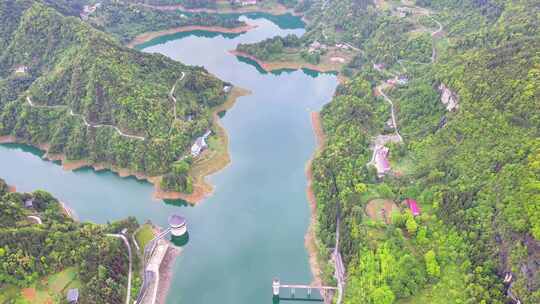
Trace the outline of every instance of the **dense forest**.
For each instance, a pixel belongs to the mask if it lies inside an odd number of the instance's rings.
[[[513,303],[540,303],[540,297],[540,94],[540,43],[539,28],[540,4],[536,1],[422,0],[408,6],[413,12],[401,15],[396,13],[403,4],[396,1],[376,1],[330,1],[329,9],[322,11],[317,1],[306,14],[312,20],[305,38],[328,43],[347,42],[361,49],[361,55],[354,63],[362,69],[345,84],[338,87],[335,97],[322,111],[323,127],[327,138],[325,148],[313,162],[314,189],[317,200],[317,233],[321,261],[327,260],[335,244],[336,214],[342,218],[340,246],[347,268],[346,303]],[[381,83],[398,75],[407,76],[408,82],[385,91],[394,102],[399,130],[404,142],[389,144],[391,172],[380,178],[369,163],[372,156],[373,139],[376,135],[393,133],[386,123],[390,117],[389,106],[376,90]],[[449,111],[442,102],[442,84],[458,101],[460,106]],[[414,217],[404,201],[407,197],[417,201],[422,214]],[[325,281],[333,282],[331,266],[325,267]],[[443,24],[445,30],[438,34],[435,19]]]
[[[228,28],[232,28],[244,25],[235,15],[199,13],[193,13],[176,10],[160,10],[145,6],[143,1],[93,0],[42,0],[42,2],[58,11],[62,14],[68,16],[79,17],[96,28],[103,31],[111,33],[123,43],[127,43],[140,34],[147,32],[157,31],[186,26],[198,25],[199,26],[218,26]],[[90,10],[85,12],[85,7]]]
[[[102,4],[94,12],[88,16],[87,22],[97,28],[112,34],[124,43],[128,42],[139,34],[152,31],[157,31],[186,26],[198,25],[203,26],[218,26],[228,28],[232,28],[244,25],[246,24],[238,20],[237,16],[223,14],[193,13],[176,10],[156,10],[133,3],[119,1],[107,0],[105,1],[94,1]]]
[[[284,37],[278,36],[271,38],[269,38],[259,42],[250,44],[240,44],[237,46],[237,50],[244,53],[251,55],[259,59],[264,60],[269,60],[276,56],[281,54],[284,50],[284,48],[296,48],[302,46],[302,40],[298,36],[290,34]]]
[[[133,2],[141,3],[158,6],[173,5],[181,5],[186,8],[215,8],[217,0],[136,0]]]
[[[0,29],[0,136],[12,136],[25,143],[49,145],[49,153],[65,155],[68,160],[86,160],[92,163],[102,163],[150,175],[174,175],[173,167],[187,152],[194,139],[212,127],[212,108],[222,103],[226,97],[223,87],[227,85],[199,67],[189,67],[157,54],[146,54],[125,48],[107,34],[97,30],[77,18],[65,16],[38,1],[22,0],[9,0],[0,2],[0,19],[3,25]],[[168,190],[188,191],[189,175],[183,174],[170,179],[178,182],[166,184]]]
[[[222,1],[214,0],[136,0],[133,2],[141,3],[158,6],[175,5],[181,5],[185,8],[192,9],[204,8],[215,9],[219,7],[219,2],[226,3],[228,2],[230,5],[240,7],[242,2],[239,0],[220,0]],[[277,2],[287,7],[292,8],[298,4],[298,0],[277,0]],[[269,0],[259,0],[259,2],[269,2]]]
[[[125,228],[130,234],[139,226],[134,218],[106,225],[99,225],[88,223],[78,223],[66,216],[59,202],[48,193],[41,191],[30,193],[7,192],[7,187],[4,181],[0,179],[0,259],[0,291],[7,286],[27,287],[39,281],[42,277],[56,273],[68,267],[76,267],[78,271],[77,278],[81,283],[79,303],[121,303],[125,302],[128,265],[128,256],[125,246],[119,239],[106,236],[107,233],[118,233]],[[38,224],[30,216],[40,218],[42,223]],[[16,303],[8,298],[5,303]],[[59,295],[62,302],[65,295]]]

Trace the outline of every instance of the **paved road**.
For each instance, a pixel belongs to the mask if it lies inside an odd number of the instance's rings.
[[[338,210],[336,225],[336,243],[333,255],[334,255],[335,276],[338,282],[338,293],[337,304],[341,304],[343,296],[345,283],[346,279],[345,278],[345,267],[339,249],[340,229],[340,215]]]
[[[27,216],[27,218],[34,219],[37,223],[38,224],[42,224],[42,221],[40,217],[31,215],[29,216]]]
[[[129,264],[128,277],[127,287],[126,298],[126,304],[130,303],[131,294],[130,296],[131,290],[132,269],[132,256],[131,247],[127,238],[122,234],[105,234],[108,236],[122,239],[128,251]]]
[[[387,85],[383,82],[378,86],[376,88],[377,92],[390,104],[392,121],[396,136],[398,137],[400,142],[404,141],[403,140],[400,134],[399,134],[396,116],[394,108],[394,104],[390,98],[384,93],[383,88]]]
[[[376,87],[376,91],[390,104],[391,110],[391,114],[392,122],[395,132],[395,136],[393,137],[382,138],[381,135],[377,136],[377,137],[373,145],[373,152],[371,160],[368,164],[373,164],[374,162],[376,152],[380,147],[385,145],[388,142],[396,142],[404,142],[399,132],[397,122],[393,101],[387,96],[383,90],[387,85],[384,81]],[[441,23],[430,16],[437,24],[439,28],[432,32],[431,31],[431,35],[434,39],[439,33],[443,31],[443,27]],[[435,63],[437,54],[435,44],[433,41],[432,49],[431,64]],[[407,72],[407,68],[402,63],[407,60],[398,60],[398,63],[402,68],[404,72]],[[421,64],[428,64],[426,63],[410,61],[414,63]],[[393,74],[389,72],[393,76],[397,81],[397,75]],[[378,142],[377,143],[378,139],[383,139],[383,142]]]

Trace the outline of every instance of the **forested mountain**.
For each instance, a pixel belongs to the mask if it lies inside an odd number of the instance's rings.
[[[317,200],[318,236],[322,261],[328,259],[335,242],[336,214],[341,217],[341,248],[347,267],[346,303],[516,303],[540,303],[540,52],[540,3],[536,1],[423,0],[419,1],[375,1],[346,1],[328,1],[329,10],[321,10],[319,1],[314,4],[308,14],[313,20],[308,36],[326,43],[347,42],[362,50],[356,63],[361,65],[360,72],[338,89],[335,97],[322,111],[323,126],[327,137],[326,147],[313,163],[314,187]],[[396,138],[394,143],[387,142],[391,171],[379,178],[374,167],[369,165],[378,134]],[[408,198],[417,200],[422,215],[413,216],[404,201]],[[392,126],[390,106],[381,91],[393,102],[399,134]],[[398,85],[385,81],[406,75],[405,82]],[[454,108],[442,103],[450,99],[457,104]],[[328,270],[326,280],[333,281]],[[403,138],[400,144],[396,134]]]
[[[151,31],[157,31],[186,26],[196,25],[201,26],[216,26],[228,28],[232,28],[241,26],[246,24],[238,20],[238,16],[230,15],[211,14],[202,12],[198,13],[193,13],[176,10],[158,10],[146,7],[135,1],[94,0],[92,2],[101,4],[96,9],[94,13],[88,15],[87,22],[97,28],[112,34],[124,43],[128,42],[133,39],[136,35]]]
[[[151,175],[162,175],[171,172],[173,164],[185,154],[194,138],[202,134],[211,127],[211,108],[222,103],[226,97],[223,88],[225,84],[200,67],[189,67],[157,54],[145,54],[124,47],[107,34],[99,31],[75,17],[65,16],[40,1],[22,0],[9,0],[0,2],[0,19],[3,25],[0,30],[0,135],[11,135],[24,142],[34,144],[49,144],[49,153],[63,154],[70,160],[86,159],[92,163],[105,163],[113,166]],[[178,183],[170,186],[176,190],[190,190],[188,177],[182,171],[182,177],[177,178]]]
[[[51,275],[70,267],[78,268],[77,280],[81,282],[79,303],[123,303],[125,299],[128,264],[127,251],[122,241],[116,238],[106,236],[106,233],[118,233],[125,228],[131,233],[139,226],[134,218],[107,225],[99,225],[88,223],[77,223],[65,215],[59,202],[48,193],[41,191],[30,193],[8,193],[5,182],[0,179],[0,242],[0,286],[7,292],[6,286],[27,287],[35,283],[44,276]],[[1,294],[0,298],[7,303],[15,303],[11,295]],[[58,303],[63,303],[65,294],[61,294]],[[42,223],[35,223],[38,218]]]

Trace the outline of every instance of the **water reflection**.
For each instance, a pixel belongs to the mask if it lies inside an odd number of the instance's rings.
[[[252,31],[232,38],[203,32],[178,34],[179,39],[160,38],[153,41],[145,51],[161,53],[186,64],[203,66],[219,78],[252,91],[251,95],[240,98],[223,118],[222,123],[229,135],[232,164],[207,180],[216,187],[214,194],[194,207],[187,208],[184,201],[159,201],[152,199],[153,185],[133,179],[123,179],[110,172],[95,172],[88,168],[69,172],[50,162],[41,161],[39,149],[36,155],[21,151],[27,147],[10,148],[0,147],[0,175],[23,192],[44,188],[76,210],[82,220],[102,223],[135,215],[141,223],[149,219],[155,224],[166,228],[169,214],[180,213],[189,221],[189,238],[177,241],[184,249],[174,265],[174,274],[167,303],[220,304],[269,304],[271,278],[276,276],[295,283],[308,283],[312,281],[304,240],[309,220],[309,208],[306,198],[305,165],[315,148],[309,112],[305,109],[319,110],[331,97],[337,84],[335,77],[323,74],[315,79],[301,71],[282,72],[278,75],[261,72],[228,53],[239,43],[257,42],[275,35],[302,34],[303,30],[282,30],[265,18],[249,22],[259,26]]]
[[[171,241],[175,246],[180,247],[184,247],[189,241],[189,232],[187,232],[181,236],[177,236],[171,235]]]

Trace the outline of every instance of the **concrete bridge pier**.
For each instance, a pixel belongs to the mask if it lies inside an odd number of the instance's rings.
[[[273,295],[279,297],[280,291],[280,283],[279,279],[275,278],[272,283]]]

